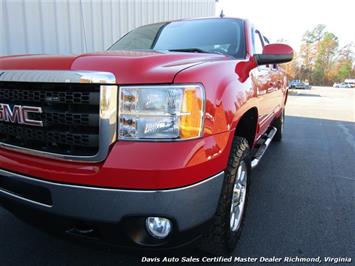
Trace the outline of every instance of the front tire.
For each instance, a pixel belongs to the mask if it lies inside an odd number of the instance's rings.
[[[249,156],[250,152],[249,145],[245,138],[235,137],[232,146],[227,168],[225,172],[225,179],[217,211],[212,224],[208,232],[201,238],[200,247],[203,250],[213,254],[220,255],[229,253],[234,250],[240,235],[243,223],[243,220],[247,204],[247,191],[249,179],[250,167],[250,160]]]

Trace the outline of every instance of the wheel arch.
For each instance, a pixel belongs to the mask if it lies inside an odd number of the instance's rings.
[[[235,130],[235,136],[244,137],[248,142],[251,149],[253,146],[257,130],[258,115],[258,111],[257,107],[253,107],[244,112],[243,114],[238,121]]]

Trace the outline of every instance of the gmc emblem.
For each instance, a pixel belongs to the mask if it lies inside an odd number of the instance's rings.
[[[0,121],[7,122],[15,124],[20,124],[32,126],[43,127],[43,123],[42,121],[34,120],[28,118],[29,113],[42,113],[42,108],[40,107],[23,106],[19,105],[14,105],[11,109],[11,106],[7,104],[0,103]]]

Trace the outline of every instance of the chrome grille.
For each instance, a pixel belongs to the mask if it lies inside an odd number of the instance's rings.
[[[17,105],[41,107],[44,113],[30,113],[28,118],[43,121],[43,127],[39,128],[20,124],[15,124],[7,122],[0,122],[0,142],[18,146],[20,147],[53,153],[69,155],[92,156],[98,152],[99,144],[99,112],[100,86],[95,84],[58,84],[36,83],[6,82],[0,82],[0,103],[5,103],[11,106]]]
[[[28,119],[43,121],[43,127],[35,127],[18,123],[0,121],[0,148],[4,148],[46,157],[64,160],[95,162],[101,161],[105,159],[109,150],[109,146],[116,140],[117,118],[117,87],[114,75],[108,72],[84,71],[46,71],[16,70],[0,70],[0,102],[10,106],[14,105],[40,107],[43,113],[28,112]]]

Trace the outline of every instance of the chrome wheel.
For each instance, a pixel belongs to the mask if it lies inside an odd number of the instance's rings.
[[[246,163],[242,161],[239,166],[237,170],[237,174],[235,179],[235,183],[234,183],[231,203],[230,216],[230,227],[231,231],[237,231],[240,227],[246,199],[247,179],[247,175],[248,175]]]

